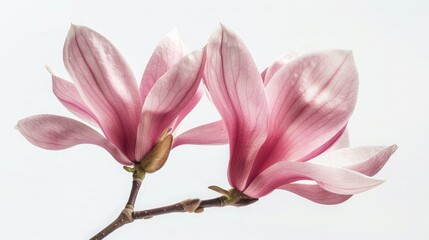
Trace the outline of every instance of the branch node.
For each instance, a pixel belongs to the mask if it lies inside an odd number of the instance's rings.
[[[196,213],[200,213],[204,212],[204,208],[200,207],[198,208],[193,212]]]
[[[189,213],[194,213],[199,208],[201,201],[200,199],[188,199],[183,201],[182,200],[181,204],[184,210]]]

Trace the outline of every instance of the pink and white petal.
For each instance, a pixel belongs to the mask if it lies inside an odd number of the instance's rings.
[[[389,159],[392,154],[398,149],[398,145],[392,145],[382,149],[372,156],[372,157],[365,161],[351,165],[345,167],[354,171],[357,171],[368,176],[373,176],[381,170]]]
[[[291,52],[286,54],[272,63],[270,66],[265,69],[261,75],[263,79],[264,85],[267,85],[272,78],[279,70],[285,66],[291,61],[299,56],[300,55],[296,52]]]
[[[45,149],[54,150],[59,150],[68,148],[80,144],[94,144],[104,148],[120,163],[126,165],[133,164],[118,148],[96,131],[84,124],[72,119],[60,116],[44,114],[45,115],[36,115],[20,120],[17,125],[18,130],[21,132],[28,141],[37,146]]]
[[[267,72],[268,69],[266,67],[266,70],[265,68],[261,74],[261,77],[264,82],[265,85],[265,79]]]
[[[353,195],[368,190],[377,186],[383,182],[382,180],[374,179],[358,172],[343,168],[330,167],[318,164],[315,164],[307,162],[295,162],[283,161],[275,164],[264,171],[251,182],[249,186],[244,192],[247,196],[259,198],[269,193],[280,186],[301,180],[314,180],[322,188],[330,192],[343,195]]]
[[[93,113],[82,99],[79,94],[74,84],[63,79],[55,75],[52,75],[52,83],[53,91],[55,95],[64,106],[72,113],[93,125],[98,126],[97,119]]]
[[[320,155],[310,162],[314,163],[332,166],[342,167],[359,172],[368,176],[373,176],[383,167],[391,155],[396,151],[397,147],[396,145],[386,147],[374,146],[351,148],[343,149]],[[286,184],[278,188],[289,191],[315,202],[323,204],[337,204],[345,201],[353,195],[342,195],[329,192],[316,185],[294,183],[292,184]]]
[[[299,159],[296,159],[296,161],[303,161],[310,160],[325,152],[329,151],[334,148],[343,146],[344,145],[348,144],[348,135],[344,136],[344,133],[347,131],[346,126],[344,126],[341,130],[330,139],[326,142],[308,154],[304,156]],[[335,144],[339,144],[336,147]],[[345,137],[344,138],[344,139],[341,138]]]
[[[284,190],[289,191],[319,204],[332,205],[342,203],[354,195],[342,195],[333,193],[325,190],[317,185],[313,184],[302,184],[295,183],[291,184],[286,184],[277,188]]]
[[[311,160],[311,163],[321,164],[322,165],[329,166],[346,168],[355,171],[359,172],[368,176],[372,176],[376,174],[385,164],[393,153],[397,150],[398,146],[396,145],[389,146],[368,146],[349,148],[345,148],[319,155],[319,156]]]
[[[345,126],[344,130],[336,141],[331,145],[327,151],[332,151],[340,149],[349,147],[350,145],[350,140],[348,131],[346,127]]]
[[[149,92],[157,80],[163,75],[176,63],[185,55],[188,51],[178,31],[175,29],[170,32],[159,42],[152,55],[147,65],[140,83],[140,92],[142,101],[144,102]]]
[[[269,106],[271,110],[269,137],[276,145],[271,150],[272,156],[269,161],[264,161],[263,167],[258,167],[263,169],[278,161],[285,159],[292,161],[305,161],[315,156],[313,152],[334,138],[346,124],[355,106],[357,96],[358,78],[356,69],[351,52],[339,50],[328,51],[301,56],[292,61],[276,73],[266,87]]]
[[[194,97],[200,84],[202,74],[203,60],[203,52],[200,50],[188,54],[183,58],[169,70],[157,81],[148,94],[142,110],[141,119],[138,129],[136,151],[136,158],[138,162],[153,146],[161,134],[164,130],[173,126],[174,122],[180,113]]]
[[[223,122],[224,121],[220,120],[218,121],[199,126],[191,129],[185,132],[174,138],[174,140],[172,148],[182,145],[186,144],[203,145],[220,145],[228,143],[228,136]]]
[[[172,130],[175,131],[184,118],[191,112],[201,99],[203,94],[203,86],[200,82],[200,85],[197,90],[195,94],[189,102],[183,109],[179,114],[175,121],[173,127],[172,125]]]
[[[130,157],[134,157],[134,151],[137,125],[139,121],[142,103],[135,79],[130,69],[124,59],[114,46],[104,37],[98,33],[86,27],[72,25],[65,42],[64,49],[64,62],[67,70],[71,76],[75,83],[79,93],[85,102],[90,108],[97,118],[100,125],[107,138],[111,141]]]
[[[266,169],[277,162],[278,162],[278,159],[282,159],[284,156],[284,151],[273,151],[278,144],[278,140],[272,137],[267,139],[259,151],[254,164],[251,171],[249,175],[248,183],[250,182],[257,176]],[[303,157],[301,158],[310,159],[316,157],[322,153],[328,151],[332,148],[334,144],[343,144],[338,142],[343,136],[346,129],[345,125],[339,132],[326,142]]]
[[[244,43],[235,33],[223,26],[220,26],[211,37],[206,47],[206,54],[207,60],[203,79],[213,102],[223,119],[228,135],[230,147],[230,160],[228,172],[230,185],[239,190],[243,190],[254,159],[256,154],[266,137],[267,133],[268,108],[262,79],[250,53]]]

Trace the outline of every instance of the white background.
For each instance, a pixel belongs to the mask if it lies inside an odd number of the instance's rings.
[[[0,239],[87,239],[115,218],[126,202],[132,178],[106,151],[95,146],[85,145],[55,152],[37,148],[26,141],[14,127],[19,119],[35,114],[49,113],[73,117],[57,100],[51,91],[50,76],[43,66],[47,64],[66,76],[62,60],[62,45],[71,23],[89,26],[106,36],[121,50],[139,79],[154,47],[161,38],[174,27],[178,28],[190,49],[202,48],[220,21],[235,30],[247,44],[261,70],[276,58],[291,50],[303,52],[326,48],[352,48],[360,76],[360,90],[357,107],[349,125],[352,145],[382,145],[399,144],[399,149],[377,177],[388,180],[379,187],[354,197],[343,204],[332,206],[319,205],[285,191],[277,191],[246,208],[207,209],[203,214],[173,214],[135,222],[115,232],[109,239],[371,239],[429,239],[429,190],[428,181],[429,115],[427,111],[429,100],[428,78],[429,60],[428,4],[424,1],[210,1],[94,1],[30,1],[1,1],[0,6],[0,76],[1,82],[0,107],[1,111],[0,124]],[[211,198],[218,195],[206,188],[213,184],[228,188],[226,177],[228,150],[226,146],[184,146],[174,150],[167,165],[160,171],[145,178],[137,204],[137,210],[173,203],[191,197]],[[205,98],[188,119],[183,129],[217,119],[219,115]]]

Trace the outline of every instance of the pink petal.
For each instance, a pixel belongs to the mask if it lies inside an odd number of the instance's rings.
[[[357,94],[358,77],[351,52],[336,50],[333,50],[299,57],[289,63],[275,74],[266,87],[269,106],[271,110],[269,137],[258,161],[253,168],[257,171],[255,175],[277,162],[285,159],[289,161],[305,161],[312,158],[326,150],[337,140],[344,128],[355,106]]]
[[[66,108],[77,116],[85,120],[94,125],[98,126],[97,119],[93,113],[82,99],[73,83],[67,81],[55,75],[52,75],[52,79],[53,91],[55,95],[59,100]]]
[[[327,151],[331,151],[340,149],[345,148],[350,146],[350,142],[348,130],[345,127],[344,130],[339,137],[330,147]]]
[[[323,154],[312,160],[311,162],[321,164],[346,168],[355,171],[359,172],[368,176],[373,176],[382,168],[392,154],[396,151],[397,147],[396,144],[388,147],[370,146],[366,147],[350,148],[343,149],[328,153]],[[329,192],[316,185],[302,184],[286,184],[278,188],[289,191],[315,202],[323,204],[337,204],[345,201],[353,195],[341,195]]]
[[[325,190],[317,185],[311,184],[287,184],[278,188],[292,192],[300,196],[308,199],[314,202],[321,204],[332,205],[341,203],[349,199],[353,195],[342,195],[333,193]]]
[[[300,180],[313,180],[317,182],[320,187],[330,192],[343,195],[347,195],[356,194],[368,190],[377,186],[383,182],[382,180],[374,179],[360,173],[348,169],[332,167],[306,162],[295,162],[283,161],[275,164],[261,173],[261,174],[254,179],[244,193],[249,196],[258,198],[269,193],[280,186]]]
[[[203,55],[202,51],[196,51],[187,55],[183,58],[158,80],[152,88],[147,97],[143,107],[141,121],[138,128],[136,151],[136,159],[139,160],[151,149],[162,132],[166,129],[173,126],[174,122],[183,109],[193,100],[199,86],[202,72],[203,59]]]
[[[214,122],[196,127],[185,132],[181,134],[175,138],[173,144],[173,148],[177,146],[185,144],[208,145],[219,145],[228,143],[228,137],[223,121],[219,120],[219,121]]]
[[[230,161],[228,174],[230,184],[235,188],[239,190],[243,190],[252,164],[256,154],[265,139],[267,132],[268,109],[262,80],[250,53],[244,44],[237,35],[221,25],[211,37],[206,48],[206,54],[207,60],[203,79],[213,101],[224,121],[228,133],[230,148]]]
[[[176,119],[173,126],[172,127],[173,131],[175,130],[182,121],[192,110],[198,103],[201,99],[203,94],[203,86],[200,82],[200,85],[192,98],[186,106],[185,106]]]
[[[348,169],[359,172],[368,176],[373,176],[380,171],[385,164],[398,147],[397,145],[393,145],[389,146],[369,146],[349,148],[344,148],[334,151],[319,155],[319,156],[311,160],[311,163],[314,163],[327,166],[347,168]]]
[[[133,164],[117,147],[97,132],[86,125],[72,119],[60,116],[44,114],[46,115],[36,115],[20,120],[17,125],[18,130],[33,144],[44,149],[55,150],[59,150],[71,147],[80,144],[94,144],[104,148],[120,163],[126,165]]]
[[[166,35],[158,44],[153,53],[147,65],[142,78],[140,85],[140,90],[141,98],[144,102],[149,92],[157,80],[163,75],[176,63],[184,56],[187,51],[186,47],[184,43],[177,30],[173,30]]]
[[[286,54],[272,63],[269,67],[264,70],[262,75],[264,83],[264,85],[267,85],[272,78],[279,70],[285,66],[291,61],[297,57],[299,56],[296,52],[292,52]]]
[[[137,126],[139,121],[142,103],[134,76],[123,58],[113,45],[105,38],[96,32],[86,27],[72,25],[66,40],[64,47],[64,63],[69,73],[72,77],[80,94],[97,118],[101,127],[107,138],[122,150],[130,158],[134,157],[134,152]]]

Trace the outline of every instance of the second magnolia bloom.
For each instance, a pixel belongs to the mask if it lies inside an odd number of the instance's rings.
[[[370,177],[379,171],[397,147],[374,147],[348,148],[323,154],[341,140],[347,123],[356,103],[358,82],[358,76],[351,51],[331,50],[299,56],[288,55],[273,64],[260,74],[247,48],[235,33],[221,25],[211,37],[206,48],[206,65],[204,69],[204,82],[215,105],[223,118],[230,145],[230,157],[228,175],[231,186],[249,196],[255,198],[261,197],[276,189],[289,190],[316,202],[327,204],[339,203],[346,200],[351,196],[379,185],[382,181]],[[299,180],[312,180],[315,184],[300,184]]]

